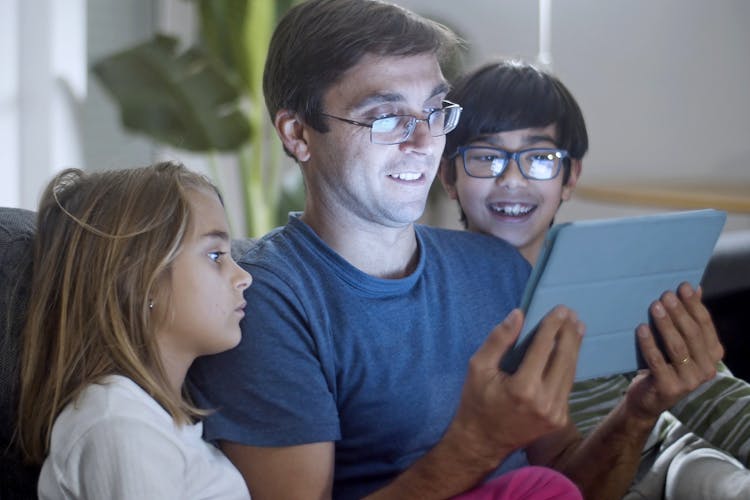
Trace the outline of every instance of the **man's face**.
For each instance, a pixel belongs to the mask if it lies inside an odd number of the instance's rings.
[[[370,143],[370,129],[330,118],[325,118],[330,131],[323,133],[307,128],[307,140],[310,156],[302,165],[309,193],[305,215],[314,217],[324,211],[327,216],[358,225],[375,224],[390,227],[402,227],[412,223],[422,215],[431,183],[435,176],[445,141],[444,136],[432,137],[426,123],[419,122],[411,136],[402,144],[382,145]],[[391,115],[411,115],[425,119],[431,110],[440,109],[448,88],[435,57],[432,53],[414,56],[398,57],[366,56],[323,95],[323,113],[368,124],[376,119]]]
[[[580,162],[573,161],[570,180],[567,185],[563,185],[563,169],[555,178],[548,180],[530,180],[522,175],[515,161],[511,160],[501,175],[495,178],[476,178],[466,175],[460,155],[456,160],[456,181],[453,187],[447,187],[450,195],[458,199],[466,216],[469,230],[490,234],[503,239],[516,246],[529,261],[534,263],[543,243],[545,236],[561,202],[570,198],[580,169]],[[542,128],[529,128],[493,134],[471,144],[501,148],[511,152],[532,148],[557,148],[555,124]]]

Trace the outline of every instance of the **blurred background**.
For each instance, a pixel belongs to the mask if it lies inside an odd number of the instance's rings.
[[[302,208],[297,167],[287,160],[268,128],[269,124],[255,86],[258,76],[251,65],[227,76],[225,68],[240,56],[257,60],[278,13],[290,2],[221,0],[0,0],[0,146],[4,154],[0,170],[0,205],[34,209],[43,184],[59,169],[72,166],[93,170],[141,165],[164,159],[179,160],[214,177],[225,194],[235,235],[262,233],[288,208]],[[563,207],[560,220],[621,216],[700,207],[724,208],[731,211],[725,231],[750,229],[750,34],[750,2],[739,0],[708,2],[704,0],[465,0],[396,0],[399,4],[453,27],[469,44],[461,65],[466,71],[492,58],[513,56],[548,65],[572,91],[582,108],[590,133],[590,150],[585,159],[583,176],[573,200]],[[179,131],[166,139],[122,127],[123,103],[106,84],[106,75],[121,83],[139,72],[123,68],[93,73],[96,64],[153,39],[157,33],[171,37],[165,47],[168,61],[156,66],[163,69],[166,91],[172,69],[194,73],[200,85],[224,89],[219,120],[210,130],[222,130],[227,117],[256,139],[251,145],[243,139],[225,144],[197,141],[200,151]],[[423,221],[458,228],[458,212],[436,189]],[[206,51],[222,60],[213,74],[198,63],[200,54],[180,59],[198,40],[215,42]],[[215,7],[224,2],[256,23],[252,29],[238,25],[238,19]],[[248,198],[267,208],[264,220],[249,221]],[[243,51],[232,53],[232,34],[244,35]],[[130,97],[130,105],[153,110],[154,104]],[[206,21],[230,23],[224,32]],[[186,110],[175,104],[177,116]],[[124,92],[137,87],[127,82]]]

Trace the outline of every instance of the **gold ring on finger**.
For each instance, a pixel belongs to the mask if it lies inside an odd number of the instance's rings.
[[[686,356],[686,357],[679,361],[680,366],[681,365],[684,365],[688,363],[690,360],[689,356]]]

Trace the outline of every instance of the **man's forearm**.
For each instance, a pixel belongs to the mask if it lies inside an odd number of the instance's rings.
[[[658,417],[636,417],[626,413],[624,398],[618,405],[589,435],[561,457],[554,466],[577,484],[586,498],[599,499],[621,499],[631,484],[638,469],[643,447]]]

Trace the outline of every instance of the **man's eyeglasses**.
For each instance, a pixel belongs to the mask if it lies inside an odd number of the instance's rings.
[[[430,112],[426,118],[418,118],[412,115],[392,115],[377,119],[368,124],[324,113],[320,115],[355,125],[371,129],[370,138],[373,144],[388,145],[403,143],[409,139],[419,122],[426,122],[430,132],[433,137],[443,136],[451,131],[457,126],[462,109],[460,105],[447,101],[443,101],[443,107]]]
[[[503,174],[511,159],[515,161],[523,177],[533,180],[547,180],[554,179],[559,173],[564,159],[569,156],[568,152],[560,149],[546,148],[535,148],[512,152],[503,149],[481,146],[463,146],[458,148],[454,154],[449,157],[451,159],[461,155],[465,172],[471,177],[482,178],[494,178]]]

